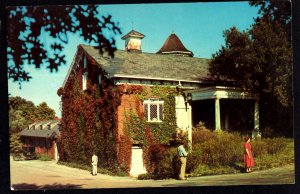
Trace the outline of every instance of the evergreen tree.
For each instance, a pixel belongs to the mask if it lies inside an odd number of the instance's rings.
[[[22,147],[23,145],[22,143],[19,135],[15,133],[13,133],[12,135],[11,133],[10,140],[10,152],[13,153],[19,152],[22,151]]]

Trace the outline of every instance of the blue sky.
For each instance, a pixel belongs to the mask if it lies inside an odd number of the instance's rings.
[[[161,4],[101,5],[99,8],[103,15],[111,14],[114,21],[118,22],[123,34],[115,37],[118,49],[124,49],[124,41],[120,38],[128,32],[133,29],[144,34],[145,38],[142,41],[142,48],[143,52],[155,53],[159,50],[169,35],[173,32],[179,37],[187,49],[191,50],[194,54],[194,57],[209,58],[224,45],[223,31],[235,25],[240,30],[245,30],[249,28],[253,22],[253,18],[257,17],[257,8],[249,6],[247,2],[213,2],[209,3],[185,3]],[[51,73],[45,66],[40,69],[36,69],[31,66],[25,65],[32,77],[31,81],[22,83],[22,87],[20,90],[18,84],[8,80],[8,92],[13,96],[19,96],[32,101],[37,105],[45,101],[49,106],[55,110],[57,116],[61,117],[59,106],[60,99],[57,95],[57,90],[62,84],[64,80],[71,62],[74,56],[78,44],[85,43],[79,36],[74,35],[69,37],[69,42],[66,46],[63,52],[66,56],[67,64],[60,67],[59,71]],[[51,41],[45,33],[43,38],[46,44]]]

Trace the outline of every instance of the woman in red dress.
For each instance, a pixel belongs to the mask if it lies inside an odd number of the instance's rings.
[[[245,138],[245,142],[244,146],[245,150],[244,155],[244,165],[246,169],[246,172],[250,172],[252,171],[251,169],[254,165],[254,159],[252,153],[252,148],[250,142],[250,136],[248,136]]]

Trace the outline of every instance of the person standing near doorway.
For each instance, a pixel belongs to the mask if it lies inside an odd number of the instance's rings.
[[[254,159],[252,153],[252,147],[250,143],[251,139],[250,136],[247,135],[245,139],[244,148],[245,149],[244,156],[244,165],[247,173],[252,172],[252,169],[251,169],[254,165]]]
[[[92,157],[92,175],[95,176],[97,175],[97,170],[98,158],[95,154],[95,152]]]

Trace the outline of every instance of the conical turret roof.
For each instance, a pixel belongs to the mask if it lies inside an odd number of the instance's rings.
[[[193,53],[187,49],[186,48],[178,37],[175,33],[172,33],[167,39],[164,44],[161,48],[157,53],[158,54],[170,54],[181,55],[193,57]]]

